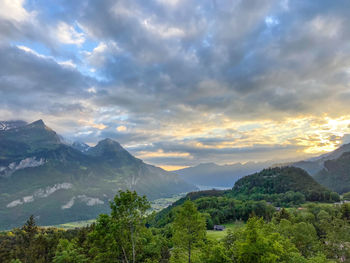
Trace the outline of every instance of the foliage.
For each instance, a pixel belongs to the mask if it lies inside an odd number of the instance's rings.
[[[94,230],[89,237],[93,246],[90,252],[95,262],[113,262],[117,259],[123,262],[141,262],[146,244],[152,242],[152,238],[145,226],[145,214],[150,205],[146,198],[138,196],[135,191],[133,192],[128,190],[124,192],[119,190],[119,193],[110,204],[111,210],[111,215],[102,214],[98,217]]]
[[[350,192],[345,193],[343,195],[343,199],[349,201],[350,201]]]
[[[53,259],[53,263],[83,263],[88,262],[88,258],[84,255],[82,249],[78,247],[72,242],[71,242],[66,239],[60,239],[59,243],[56,250],[55,256]]]
[[[143,197],[138,196],[135,192],[125,191],[116,196],[111,204],[111,213],[100,215],[96,223],[90,226],[73,230],[65,230],[54,228],[43,228],[36,226],[34,217],[30,217],[23,227],[0,233],[0,262],[7,263],[34,263],[88,262],[97,263],[108,262],[129,263],[134,262],[157,263],[182,263],[186,262],[199,263],[266,263],[270,262],[301,263],[323,263],[348,262],[350,258],[350,204],[336,205],[330,204],[308,203],[296,208],[284,208],[279,211],[273,211],[269,217],[256,216],[252,213],[245,224],[232,223],[228,230],[220,232],[224,238],[219,240],[206,237],[205,224],[222,206],[222,211],[232,215],[240,211],[250,203],[256,205],[255,212],[259,211],[259,202],[253,201],[235,200],[228,196],[200,197],[194,201],[184,200],[182,204],[171,209],[174,214],[169,223],[159,228],[151,228],[146,222],[146,211],[149,206],[148,201]]]
[[[300,168],[292,167],[277,167],[262,170],[261,172],[246,176],[236,182],[235,186],[233,187],[231,195],[243,199],[264,199],[269,201],[276,202],[274,199],[278,199],[280,203],[285,203],[300,204],[304,202],[304,200],[310,201],[329,202],[339,201],[339,195],[328,190],[315,181],[309,174]],[[283,194],[280,197],[279,194]]]
[[[186,251],[188,262],[191,263],[191,257],[194,249],[199,245],[201,241],[205,239],[206,231],[206,225],[204,217],[198,212],[193,202],[189,201],[186,201],[179,210],[177,214],[173,223],[173,228],[174,232],[173,237],[173,243],[177,253],[181,253],[182,251]]]

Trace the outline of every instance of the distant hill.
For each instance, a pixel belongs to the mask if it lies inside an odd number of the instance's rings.
[[[42,225],[48,225],[94,218],[101,213],[107,212],[109,208],[109,202],[119,190],[128,189],[136,190],[140,195],[145,195],[151,200],[176,194],[195,190],[196,187],[185,182],[175,175],[160,168],[147,164],[131,155],[117,142],[110,139],[101,140],[95,147],[81,147],[78,151],[76,145],[71,146],[61,142],[60,138],[56,132],[46,126],[43,121],[39,120],[33,123],[12,129],[0,131],[0,229],[15,227],[23,224],[30,214],[34,214],[38,223]]]
[[[179,170],[173,172],[179,174],[183,180],[187,182],[198,186],[219,187],[223,187],[232,188],[235,182],[239,179],[244,176],[261,170],[264,168],[268,167],[273,163],[269,162],[249,162],[244,164],[238,163],[233,164],[229,165],[218,165],[214,163],[205,163],[192,167],[186,168]]]
[[[246,176],[237,181],[232,191],[235,196],[242,195],[248,196],[262,194],[268,195],[285,193],[290,191],[295,192],[299,192],[304,195],[306,200],[313,201],[330,201],[331,197],[331,192],[326,187],[322,186],[317,182],[305,171],[300,168],[292,167],[283,167],[281,168],[277,167],[262,170],[261,172]]]
[[[333,160],[329,160],[324,163],[324,168],[318,173],[314,177],[318,182],[339,193],[344,193],[350,191],[350,152],[345,152],[338,158]]]

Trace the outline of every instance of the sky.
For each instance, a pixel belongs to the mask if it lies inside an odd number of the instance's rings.
[[[0,0],[0,120],[22,119],[30,122],[41,118],[49,126],[68,139],[81,141],[92,145],[107,137],[118,141],[133,154],[147,162],[171,170],[206,162],[214,162],[220,164],[254,161],[301,159],[331,151],[350,140],[350,0],[319,0],[315,1],[295,0],[148,0],[84,0]]]

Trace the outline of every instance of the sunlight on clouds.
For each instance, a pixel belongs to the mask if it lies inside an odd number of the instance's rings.
[[[89,121],[83,120],[79,120],[78,122],[83,125],[86,126],[95,128],[99,130],[103,130],[107,128],[108,126],[105,125],[101,123],[95,123],[94,121],[90,120]]]
[[[181,152],[164,152],[163,150],[159,150],[155,152],[150,152],[142,151],[138,152],[138,156],[137,157],[142,159],[153,158],[165,157],[170,158],[180,158],[178,157],[185,158],[191,158],[191,156],[189,153]]]
[[[214,121],[199,118],[190,125],[178,124],[175,130],[172,123],[160,130],[149,130],[148,133],[153,133],[160,138],[167,138],[177,144],[181,142],[184,150],[181,152],[164,151],[161,149],[151,149],[147,151],[141,151],[137,153],[137,157],[147,160],[157,158],[161,159],[159,164],[164,166],[169,165],[166,161],[167,158],[185,158],[188,160],[196,157],[185,150],[190,148],[194,151],[199,151],[204,150],[209,151],[221,150],[224,152],[244,149],[246,151],[250,149],[252,152],[261,150],[269,152],[265,157],[265,161],[273,159],[302,158],[309,156],[313,156],[334,150],[342,144],[344,135],[350,133],[350,116],[343,116],[338,118],[307,116],[302,116],[295,118],[289,118],[279,121],[268,120],[262,121],[233,121],[227,118],[217,119]],[[224,162],[236,162],[235,158],[230,161],[225,160]],[[279,152],[282,149],[284,152],[282,157]],[[254,157],[246,161],[255,161]],[[258,160],[263,160],[263,157]]]
[[[189,166],[172,165],[160,165],[159,167],[167,171],[174,171],[185,168],[188,168]]]
[[[125,126],[119,126],[115,129],[120,132],[124,132],[127,131],[127,127]]]

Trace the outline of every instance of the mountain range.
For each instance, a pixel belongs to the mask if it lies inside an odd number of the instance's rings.
[[[45,225],[57,224],[66,222],[91,219],[109,210],[109,202],[119,190],[132,189],[142,195],[146,195],[150,200],[195,190],[196,187],[185,182],[176,175],[154,166],[145,163],[141,160],[134,157],[117,142],[110,139],[104,139],[92,148],[82,143],[75,143],[68,145],[62,141],[60,136],[40,120],[26,125],[14,125],[9,128],[0,130],[0,229],[6,229],[21,225],[32,213],[36,218],[38,224]]]
[[[274,163],[272,162],[248,162],[243,164],[241,163],[237,163],[224,165],[220,165],[213,163],[203,163],[196,166],[186,168],[174,171],[173,172],[179,175],[185,181],[192,184],[196,185],[201,188],[213,188],[217,187],[222,188],[232,188],[235,182],[239,179],[246,175],[254,173],[268,167]]]
[[[281,167],[290,166],[300,168],[304,170],[314,178],[317,182],[330,189],[339,193],[344,193],[350,191],[350,144],[344,144],[334,151],[315,157],[305,160],[294,162],[290,162],[277,164],[272,161],[268,162],[248,162],[243,164],[238,163],[227,165],[218,165],[214,163],[204,163],[199,165],[178,170],[173,172],[180,175],[180,178],[189,183],[197,186],[203,190],[214,188],[231,188],[235,183],[238,180],[244,176],[258,172],[265,168],[274,167]]]

